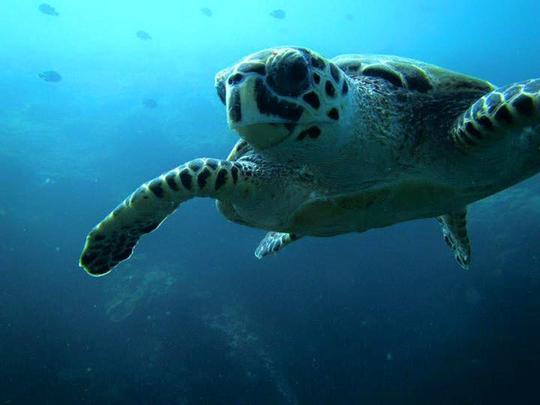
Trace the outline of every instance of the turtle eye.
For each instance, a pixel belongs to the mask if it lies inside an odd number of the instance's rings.
[[[236,73],[229,77],[229,78],[227,81],[229,85],[235,85],[240,83],[244,78],[244,76],[243,75],[239,73]]]

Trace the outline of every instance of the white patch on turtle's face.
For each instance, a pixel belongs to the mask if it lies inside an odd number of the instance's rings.
[[[229,127],[238,132],[240,136],[255,147],[263,149],[277,144],[288,138],[293,137],[299,141],[316,139],[324,134],[324,127],[339,125],[349,101],[349,78],[334,64],[311,51],[301,48],[275,48],[258,52],[248,56],[232,67],[223,70],[216,75],[216,86],[219,96],[226,106]]]

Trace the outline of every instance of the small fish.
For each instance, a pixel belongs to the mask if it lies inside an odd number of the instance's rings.
[[[210,8],[204,7],[199,10],[205,15],[209,17],[210,17],[213,15],[213,11]]]
[[[151,40],[152,38],[147,32],[140,30],[138,31],[137,31],[136,35],[139,39],[144,40]]]
[[[143,104],[146,108],[151,109],[152,109],[156,108],[158,104],[156,100],[149,98],[147,98],[143,100]]]
[[[269,15],[277,19],[284,19],[286,16],[286,14],[284,10],[280,9],[276,9],[269,13]]]
[[[45,81],[50,82],[60,82],[62,79],[61,75],[58,72],[54,71],[46,71],[39,73],[38,76]]]
[[[59,14],[54,7],[46,3],[41,3],[38,8],[41,13],[53,16],[59,16]]]

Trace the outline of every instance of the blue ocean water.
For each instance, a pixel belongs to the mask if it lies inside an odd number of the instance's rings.
[[[330,58],[343,53],[385,53],[416,58],[488,80],[499,85],[540,76],[539,4],[536,0],[453,2],[411,0],[370,2],[356,1],[199,1],[55,0],[49,4],[58,15],[43,12],[37,0],[2,0],[0,7],[0,245],[0,404],[68,403],[143,404],[227,404],[534,403],[540,369],[540,273],[538,249],[540,222],[540,183],[537,177],[471,206],[469,225],[473,246],[473,265],[469,271],[460,270],[443,242],[436,220],[420,220],[362,234],[300,240],[275,256],[258,261],[252,254],[264,232],[228,223],[216,211],[212,200],[192,199],[139,246],[134,256],[105,278],[91,278],[77,264],[87,232],[139,184],[196,156],[226,157],[238,137],[227,128],[225,112],[212,84],[216,72],[255,50],[281,45],[306,46]],[[58,72],[60,80],[45,81],[40,72]]]

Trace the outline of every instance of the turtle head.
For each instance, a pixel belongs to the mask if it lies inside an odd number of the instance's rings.
[[[318,138],[325,131],[330,131],[341,123],[350,102],[349,79],[336,65],[310,50],[302,48],[283,47],[264,50],[248,56],[235,65],[219,72],[216,76],[215,83],[218,94],[226,108],[229,127],[234,130],[249,143],[260,150],[279,144],[287,139],[301,140]]]

